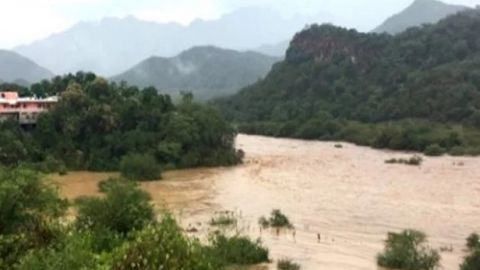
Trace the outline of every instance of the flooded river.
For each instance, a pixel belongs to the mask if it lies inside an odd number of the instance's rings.
[[[341,148],[334,147],[335,143],[317,142],[238,135],[237,146],[246,152],[245,164],[237,167],[227,168],[201,169],[167,172],[162,181],[145,183],[141,186],[152,195],[155,205],[159,208],[166,207],[177,215],[184,226],[195,226],[201,233],[207,230],[207,223],[216,211],[227,210],[235,211],[241,218],[241,228],[252,237],[261,237],[270,250],[272,259],[290,258],[301,264],[303,269],[354,270],[376,270],[375,255],[382,250],[386,232],[412,228],[424,231],[429,235],[431,245],[436,248],[453,246],[453,252],[442,253],[443,269],[456,270],[462,259],[465,239],[471,232],[480,231],[480,158],[448,157],[433,158],[427,157],[422,166],[388,165],[383,161],[395,157],[410,157],[411,154],[383,151],[346,144]],[[62,194],[69,198],[97,194],[97,183],[112,174],[77,172],[56,178],[60,183]],[[268,215],[273,208],[281,209],[291,220],[295,227],[295,238],[293,232],[276,233],[258,230],[257,220],[261,215]],[[317,234],[321,234],[321,243],[317,239]]]

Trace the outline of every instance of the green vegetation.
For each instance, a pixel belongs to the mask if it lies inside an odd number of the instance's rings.
[[[180,229],[174,219],[169,216],[165,216],[156,226],[149,226],[135,235],[135,240],[126,243],[121,248],[114,252],[112,262],[112,269],[124,270],[131,269],[198,269],[202,270],[213,269],[221,269],[212,256],[209,256],[199,242],[190,240],[184,237]]]
[[[437,269],[439,265],[440,257],[439,253],[435,250],[428,248],[426,244],[427,239],[425,234],[419,231],[411,230],[406,230],[400,233],[389,233],[385,245],[385,251],[377,257],[378,266],[396,269],[409,270],[430,270]]]
[[[434,145],[430,145],[424,150],[425,154],[429,156],[439,156],[443,155],[446,151],[446,149],[442,147],[437,144],[432,144]]]
[[[97,230],[101,230],[105,229],[120,234],[125,235],[132,231],[141,229],[147,225],[153,223],[155,219],[154,215],[153,208],[150,204],[150,195],[144,191],[137,188],[137,184],[126,180],[111,180],[106,184],[102,185],[102,190],[105,196],[101,197],[83,197],[76,200],[78,212],[76,220],[76,226],[81,229]]]
[[[201,243],[197,240],[187,238],[174,219],[168,214],[163,214],[156,220],[148,195],[138,187],[138,183],[120,179],[110,179],[99,184],[103,196],[79,198],[73,206],[78,214],[73,222],[68,222],[65,218],[67,202],[60,199],[55,189],[40,174],[25,168],[0,168],[0,269],[37,270],[46,270],[69,269],[75,270],[90,269],[96,270],[113,269],[174,269],[197,270],[219,270],[234,265],[248,265],[268,261],[268,250],[262,246],[259,240],[253,241],[248,238],[237,235],[230,237],[220,234],[215,234],[208,245]]]
[[[40,96],[60,94],[60,102],[49,112],[41,115],[35,129],[22,129],[15,123],[0,123],[0,164],[14,166],[20,163],[42,171],[73,170],[122,170],[125,176],[141,180],[158,179],[160,167],[179,168],[203,166],[231,165],[240,162],[240,155],[234,148],[235,131],[213,108],[193,102],[191,95],[185,94],[179,104],[174,104],[168,96],[158,94],[155,88],[140,89],[124,84],[111,83],[90,73],[79,72],[75,75],[68,75],[32,85],[25,93]]]
[[[189,49],[176,56],[171,58],[155,57],[151,57],[141,62],[127,71],[112,78],[116,82],[124,81],[139,86],[153,86],[159,89],[175,98],[179,96],[179,92],[186,89],[193,92],[195,96],[201,100],[207,100],[211,98],[220,97],[235,93],[240,89],[255,82],[266,75],[274,63],[281,59],[250,51],[246,52],[239,52],[231,50],[222,49],[211,46],[202,46]],[[179,63],[188,63],[190,66],[187,71],[183,65],[179,65]]]
[[[478,234],[474,233],[467,238],[467,244],[466,244],[468,251],[468,255],[466,256],[464,261],[460,268],[462,270],[473,270],[480,269],[480,239]]]
[[[396,36],[362,33],[328,25],[314,25],[297,34],[291,43],[285,61],[275,65],[267,77],[231,97],[219,99],[215,103],[227,117],[238,124],[238,130],[244,133],[317,140],[347,141],[362,145],[399,150],[410,150],[432,154],[453,153],[467,155],[480,155],[480,71],[480,45],[476,35],[480,30],[480,10],[470,10],[452,16],[435,24],[410,29]]]
[[[273,209],[271,213],[269,218],[262,217],[259,219],[259,223],[262,227],[267,228],[267,227],[278,228],[293,228],[293,226],[290,222],[287,216],[283,214],[280,210],[276,209]]]
[[[480,248],[480,236],[476,233],[472,233],[467,239],[467,247],[470,251],[471,250],[475,248]]]
[[[423,161],[422,157],[418,156],[419,155],[414,155],[408,159],[398,158],[400,159],[393,158],[385,161],[385,163],[390,164],[404,164],[414,166],[419,166],[421,165]]]
[[[284,260],[279,260],[277,263],[277,270],[300,270],[301,268],[302,267],[298,264],[291,261],[292,260],[282,259]]]
[[[250,265],[268,262],[268,256],[269,252],[267,248],[263,247],[260,240],[253,242],[247,237],[238,236],[228,237],[221,234],[217,234],[212,237],[211,242],[212,242],[211,253],[214,257],[230,265]]]
[[[130,154],[123,157],[120,163],[120,171],[123,176],[131,180],[155,180],[160,179],[161,175],[161,171],[160,167],[155,158],[151,155],[134,154]]]
[[[210,224],[212,226],[229,226],[236,225],[237,223],[237,218],[236,218],[234,213],[230,211],[227,211],[218,213],[211,219]]]
[[[52,185],[42,180],[42,176],[32,171],[21,168],[13,170],[8,170],[0,167],[0,269],[11,269],[11,266],[18,262],[20,258],[26,254],[28,250],[47,246],[56,241],[63,234],[60,225],[59,219],[65,212],[67,206],[67,202],[59,198],[57,191]]]

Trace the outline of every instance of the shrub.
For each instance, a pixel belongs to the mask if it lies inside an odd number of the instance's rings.
[[[42,248],[49,245],[60,237],[61,233],[59,230],[60,222],[59,218],[64,214],[67,206],[67,202],[59,198],[57,190],[44,179],[41,174],[35,172],[25,168],[15,168],[7,169],[0,167],[0,269],[11,269],[14,264],[31,249]]]
[[[30,170],[22,168],[10,169],[0,169],[0,234],[14,233],[23,230],[28,232],[48,221],[59,217],[64,214],[67,205],[65,200],[60,199],[57,191],[55,187],[48,184],[46,180],[42,178],[42,175]]]
[[[259,219],[259,223],[262,227],[267,228],[265,227],[281,228],[283,227],[292,228],[293,226],[290,222],[287,216],[282,213],[279,209],[273,209],[270,216],[267,220],[264,216]]]
[[[217,214],[216,216],[211,219],[210,224],[212,226],[229,226],[237,224],[237,220],[233,212],[227,211],[226,212],[222,212]]]
[[[467,238],[467,242],[466,245],[468,249],[469,253],[465,258],[463,263],[462,264],[460,269],[463,270],[475,270],[480,269],[480,238],[478,234],[474,233]]]
[[[50,173],[55,172],[64,173],[66,174],[67,169],[64,163],[64,162],[58,160],[53,157],[54,156],[48,155],[43,162],[42,167],[42,168],[45,173]]]
[[[103,228],[117,233],[124,234],[137,229],[141,229],[148,224],[153,222],[155,218],[153,209],[150,203],[150,198],[149,194],[138,188],[137,184],[124,180],[111,180],[101,186],[105,195],[104,197],[84,197],[77,200],[78,215],[76,222],[77,228],[84,229]]]
[[[378,255],[377,260],[378,265],[382,267],[406,270],[431,270],[435,269],[439,266],[440,256],[437,251],[426,247],[426,235],[420,231],[412,230],[406,230],[400,233],[389,233],[385,245],[385,249],[383,253]]]
[[[280,270],[300,270],[301,268],[302,267],[298,264],[291,261],[291,260],[284,259],[277,262],[277,269]]]
[[[229,265],[233,264],[240,265],[249,265],[262,263],[268,261],[268,256],[269,252],[267,248],[263,247],[260,240],[253,241],[247,237],[236,236],[230,237],[220,234],[216,234],[211,239],[212,244],[211,249],[213,256],[222,260],[225,264]]]
[[[149,226],[136,234],[133,241],[128,242],[113,254],[112,265],[109,269],[116,270],[131,270],[143,269],[147,270],[164,269],[186,269],[211,270],[220,269],[218,260],[210,255],[209,251],[203,247],[196,241],[191,241],[185,237],[174,219],[167,215],[158,224]]]
[[[93,252],[91,247],[93,239],[87,234],[73,233],[55,246],[41,249],[34,250],[31,252],[21,260],[17,269],[20,270],[46,270],[69,269],[73,270],[90,269],[98,269],[100,263]]]
[[[469,255],[466,256],[465,259],[460,268],[462,270],[476,270],[480,269],[480,248],[473,249],[475,250],[470,251]]]
[[[155,158],[151,155],[145,154],[130,154],[123,157],[120,163],[120,171],[123,176],[131,180],[153,180],[160,179],[161,175],[161,171],[160,167]]]
[[[266,218],[262,216],[263,217],[260,217],[258,222],[261,227],[265,228],[269,227],[270,223],[269,222]]]
[[[453,156],[464,156],[466,153],[466,149],[464,147],[460,146],[456,146],[451,149],[450,148],[449,154]]]
[[[447,150],[437,144],[432,144],[427,147],[424,152],[426,154],[424,155],[433,156],[439,156],[443,155],[446,151]]]
[[[414,156],[408,159],[397,159],[393,158],[385,161],[385,163],[390,164],[404,164],[414,166],[419,166],[421,165],[423,161],[422,157],[418,156],[419,155],[414,155]]]
[[[476,248],[480,247],[480,236],[476,233],[472,233],[467,239],[467,243],[466,245],[469,250],[472,250]]]

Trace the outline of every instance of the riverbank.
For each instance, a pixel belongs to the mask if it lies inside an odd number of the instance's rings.
[[[159,208],[165,206],[176,214],[184,226],[196,226],[200,233],[207,231],[207,224],[215,211],[230,210],[237,212],[242,221],[240,227],[253,237],[261,237],[269,248],[273,259],[290,258],[302,264],[302,269],[361,270],[377,269],[374,256],[383,249],[383,241],[387,232],[410,228],[420,229],[428,234],[433,247],[453,246],[453,253],[442,253],[442,264],[444,269],[457,269],[463,257],[464,239],[471,233],[479,229],[480,219],[480,158],[450,157],[425,158],[420,167],[384,163],[389,158],[408,158],[412,154],[376,150],[344,143],[342,148],[336,148],[334,142],[321,142],[238,135],[237,146],[246,152],[245,165],[229,168],[213,168],[166,172],[162,181],[142,183],[142,187],[152,195],[155,206]],[[64,176],[55,176],[55,180],[59,181],[62,194],[69,198],[97,193],[96,184],[111,174],[74,172]],[[278,235],[274,232],[260,231],[257,224],[258,217],[269,213],[274,208],[278,208],[288,215],[296,227],[295,235],[289,232]],[[320,243],[316,240],[319,232],[322,236]]]

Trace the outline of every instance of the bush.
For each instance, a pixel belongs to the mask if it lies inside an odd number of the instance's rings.
[[[135,183],[124,180],[111,180],[101,185],[105,197],[84,197],[77,200],[78,216],[77,215],[76,226],[80,229],[106,229],[121,234],[126,234],[133,230],[141,229],[148,224],[154,222],[155,218],[153,209],[150,203],[150,195],[144,191],[139,189]]]
[[[259,224],[264,228],[268,227],[279,228],[285,227],[289,228],[293,228],[293,226],[290,222],[287,216],[283,214],[280,210],[276,209],[273,209],[269,218],[269,219],[264,218],[266,217],[261,217],[259,220]]]
[[[24,168],[8,169],[0,169],[0,234],[7,234],[22,231],[29,232],[44,223],[63,215],[67,205],[65,200],[60,199],[56,188],[46,182],[39,173]]]
[[[113,254],[112,265],[109,269],[116,270],[131,270],[143,269],[147,270],[162,269],[186,269],[211,270],[220,269],[218,260],[210,255],[209,251],[203,247],[196,241],[191,241],[185,237],[174,219],[167,215],[158,224],[146,227],[141,231],[136,234],[133,241],[128,242]]]
[[[466,153],[466,149],[464,147],[460,146],[456,146],[451,149],[450,148],[449,154],[453,156],[464,156]]]
[[[100,263],[92,250],[92,238],[87,234],[74,233],[67,237],[60,243],[53,247],[34,250],[21,260],[17,269],[20,270],[48,270],[67,269],[71,270],[92,269],[98,269]]]
[[[480,248],[475,248],[477,249],[472,250],[469,255],[466,256],[465,259],[460,268],[462,270],[476,270],[480,269]]]
[[[259,239],[255,242],[246,237],[234,236],[230,237],[220,234],[216,234],[211,240],[212,244],[211,251],[214,257],[221,259],[225,264],[229,265],[233,264],[240,265],[248,265],[257,264],[269,261],[268,256],[269,252],[267,248],[263,247]]]
[[[467,243],[466,245],[469,250],[472,250],[476,248],[480,248],[480,236],[476,233],[472,233],[467,239]]]
[[[161,178],[161,171],[160,167],[155,158],[151,155],[145,154],[146,155],[138,154],[130,154],[123,157],[120,163],[120,171],[123,176],[131,180],[138,180],[142,181],[147,180],[155,180]]]
[[[404,164],[414,166],[419,166],[421,165],[423,161],[422,157],[418,156],[419,155],[414,155],[414,156],[408,159],[397,159],[393,158],[385,161],[385,163],[390,164]]]
[[[212,226],[229,226],[237,224],[237,220],[233,212],[227,211],[226,212],[222,212],[217,214],[216,216],[211,219],[210,224]]]
[[[439,253],[435,250],[427,248],[425,244],[427,239],[425,234],[419,231],[413,230],[406,230],[400,233],[389,233],[385,245],[385,251],[381,254],[378,255],[377,260],[378,265],[382,267],[406,270],[431,270],[436,269],[439,265],[440,257]]]
[[[300,270],[301,268],[301,266],[300,265],[289,260],[284,259],[277,262],[277,269],[280,270]]]
[[[433,156],[440,156],[446,153],[446,149],[445,149],[437,144],[432,144],[427,147],[424,152],[426,154],[424,155]]]
[[[475,270],[480,269],[480,238],[478,234],[474,233],[467,238],[467,242],[466,245],[468,249],[469,253],[465,258],[464,262],[462,264],[460,269],[463,270]]]

